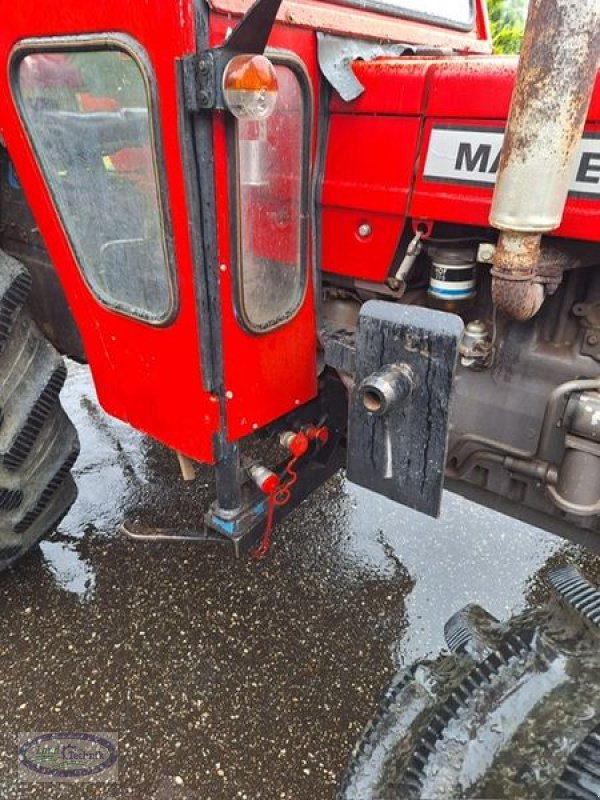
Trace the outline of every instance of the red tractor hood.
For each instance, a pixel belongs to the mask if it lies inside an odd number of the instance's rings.
[[[447,59],[399,58],[355,63],[353,69],[365,90],[359,99],[347,104],[334,94],[323,194],[323,270],[378,281],[386,278],[407,219],[487,226],[499,157],[517,69],[517,58],[496,57],[456,58]],[[600,89],[595,87],[572,189],[558,236],[600,241]],[[371,236],[360,239],[355,232],[364,221],[370,224]]]

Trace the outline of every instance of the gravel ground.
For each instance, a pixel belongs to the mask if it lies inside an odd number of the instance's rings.
[[[545,533],[446,494],[442,519],[436,522],[349,485],[341,475],[333,478],[278,528],[270,555],[265,562],[234,561],[225,551],[188,544],[132,543],[117,532],[120,521],[141,507],[156,521],[200,519],[212,492],[210,470],[201,471],[193,486],[180,483],[175,456],[100,411],[86,368],[72,365],[63,401],[81,433],[82,453],[75,469],[80,495],[77,503],[48,542],[0,578],[0,596],[4,625],[0,648],[0,797],[4,800],[32,798],[137,798],[141,800],[332,799],[351,748],[390,677],[401,665],[436,652],[443,644],[443,625],[448,616],[468,602],[477,602],[501,618],[544,596],[544,570],[558,561],[575,560],[591,578],[600,579],[600,560]],[[22,731],[115,731],[119,734],[119,782],[108,784],[47,784],[17,781],[17,740]]]

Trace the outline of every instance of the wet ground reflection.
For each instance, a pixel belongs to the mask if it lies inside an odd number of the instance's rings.
[[[33,797],[165,798],[194,797],[209,800],[244,798],[332,798],[349,751],[388,678],[402,663],[435,652],[443,642],[442,626],[449,614],[474,600],[499,617],[523,607],[528,593],[538,591],[534,576],[550,560],[565,559],[565,546],[556,538],[446,495],[443,518],[438,524],[348,485],[341,476],[335,477],[280,527],[267,562],[234,561],[218,550],[202,550],[191,544],[134,544],[115,533],[121,519],[139,506],[170,522],[200,518],[213,490],[210,471],[202,471],[194,485],[181,485],[175,456],[99,411],[86,368],[72,366],[64,402],[79,428],[83,450],[75,470],[80,492],[79,501],[47,544],[0,579],[4,634],[0,643],[0,796],[9,800]],[[71,729],[120,732],[120,776],[118,784],[102,788],[16,784],[16,739],[20,731]],[[572,549],[568,554],[593,571],[599,561]]]

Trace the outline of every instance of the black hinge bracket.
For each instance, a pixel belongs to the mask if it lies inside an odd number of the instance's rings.
[[[187,56],[181,59],[183,71],[183,83],[185,107],[188,112],[193,113],[223,109],[223,102],[221,86],[223,72],[225,64],[222,49],[205,50],[199,54]]]

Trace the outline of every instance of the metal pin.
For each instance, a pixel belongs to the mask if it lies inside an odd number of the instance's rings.
[[[396,273],[395,278],[400,281],[406,282],[417,258],[422,251],[423,245],[421,240],[423,236],[423,232],[418,230],[406,249],[406,253]]]

